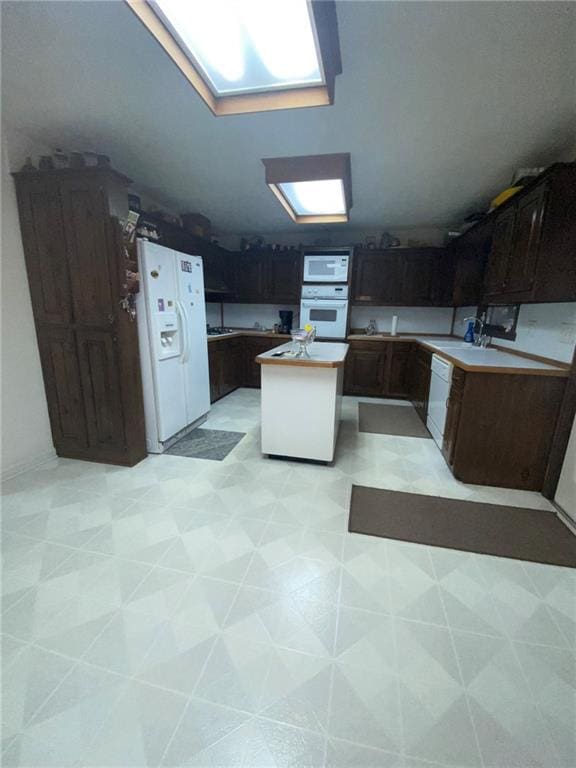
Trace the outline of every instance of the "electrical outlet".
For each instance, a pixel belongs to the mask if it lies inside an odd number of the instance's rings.
[[[561,343],[572,345],[576,344],[576,323],[563,322],[561,325],[561,330],[560,339]]]

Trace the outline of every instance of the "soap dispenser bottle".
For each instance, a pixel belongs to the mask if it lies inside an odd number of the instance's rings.
[[[468,343],[473,343],[474,341],[474,321],[470,320],[468,324],[467,329],[464,336],[464,341]]]

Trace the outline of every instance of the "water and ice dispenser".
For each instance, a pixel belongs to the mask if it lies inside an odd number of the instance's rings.
[[[175,357],[181,355],[181,336],[178,324],[178,319],[176,313],[160,312],[156,314],[157,355],[159,360]]]

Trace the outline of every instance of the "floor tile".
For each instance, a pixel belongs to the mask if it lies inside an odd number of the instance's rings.
[[[97,768],[104,766],[111,768],[158,766],[170,739],[173,734],[187,704],[187,699],[183,696],[138,682],[131,682],[117,703],[112,709],[108,718],[94,740],[86,751],[81,762],[83,766]]]

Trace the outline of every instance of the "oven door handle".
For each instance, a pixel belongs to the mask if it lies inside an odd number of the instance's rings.
[[[319,300],[302,300],[301,305],[303,309],[347,309],[347,301],[340,302],[325,300],[317,299]]]

